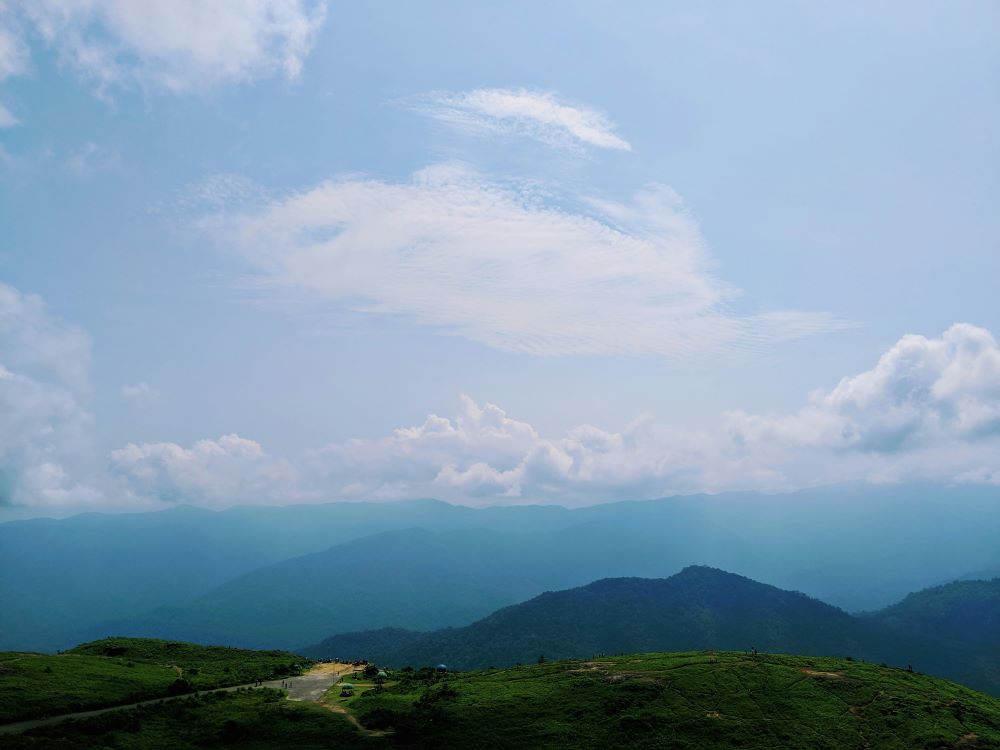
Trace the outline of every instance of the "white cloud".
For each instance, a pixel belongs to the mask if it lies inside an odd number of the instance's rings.
[[[436,93],[424,98],[415,109],[429,116],[466,130],[483,133],[496,133],[530,137],[551,145],[575,149],[587,146],[615,150],[631,150],[631,145],[614,132],[615,124],[605,115],[587,107],[571,105],[558,99],[553,93],[520,89],[480,89],[459,93]]]
[[[325,3],[303,0],[142,0],[34,0],[18,5],[19,19],[10,10],[0,16],[0,77],[6,60],[15,60],[19,67],[6,66],[11,74],[23,72],[25,58],[23,32],[29,25],[59,56],[62,62],[105,94],[111,87],[137,86],[179,92],[205,89],[224,83],[238,83],[276,74],[295,79],[325,17]]]
[[[0,84],[8,77],[25,74],[29,68],[30,59],[27,47],[18,29],[13,12],[5,1],[0,0]],[[15,126],[19,121],[1,101],[0,103],[0,128]]]
[[[715,429],[680,430],[646,417],[617,432],[583,424],[561,435],[547,436],[493,404],[480,404],[464,395],[455,416],[430,415],[419,425],[398,428],[382,438],[345,440],[290,458],[270,454],[257,442],[233,434],[184,446],[169,442],[132,443],[111,452],[106,471],[85,459],[91,451],[90,417],[85,408],[89,341],[84,333],[53,318],[38,298],[0,284],[0,505],[68,509],[118,504],[141,508],[180,502],[219,507],[240,503],[277,504],[345,499],[376,500],[433,496],[459,503],[485,504],[544,501],[576,505],[618,499],[743,489],[773,491],[851,480],[878,482],[924,480],[1000,484],[1000,347],[988,330],[965,324],[954,325],[937,338],[908,335],[887,350],[871,370],[847,377],[829,391],[814,393],[802,410],[784,415],[729,414]],[[154,389],[143,383],[123,389],[124,397],[146,398]]]
[[[906,335],[885,353],[871,370],[846,378],[830,392],[814,394],[806,407],[791,415],[768,417],[738,413],[730,415],[715,429],[680,430],[646,417],[635,421],[619,433],[584,424],[560,436],[543,436],[527,422],[514,419],[494,404],[480,405],[465,395],[454,418],[431,414],[421,425],[399,428],[383,438],[350,440],[326,446],[291,464],[279,463],[259,450],[245,451],[245,462],[222,469],[215,480],[212,467],[177,446],[129,447],[130,464],[157,467],[143,487],[163,498],[206,497],[218,502],[247,498],[380,500],[432,496],[455,502],[481,504],[554,500],[568,505],[706,491],[747,490],[780,491],[806,486],[855,480],[877,483],[922,480],[985,483],[1000,483],[1000,348],[986,329],[956,324],[937,339]],[[164,470],[153,456],[165,451],[179,469]],[[253,493],[235,484],[233,477],[253,477]]]
[[[90,449],[89,432],[90,416],[84,405],[88,388],[89,339],[83,331],[64,324],[49,315],[41,299],[0,283],[0,505],[24,505],[47,506],[96,501],[100,494],[80,477]]]
[[[971,441],[1000,435],[1000,349],[990,331],[967,324],[955,324],[936,340],[917,335],[906,335],[881,357],[874,369],[842,380],[832,391],[814,393],[808,405],[793,415],[774,417],[748,415],[740,412],[731,415],[730,432],[737,440],[751,444],[767,442],[788,445],[893,454],[911,448],[936,445],[949,440]]]
[[[401,315],[442,332],[460,335],[501,350],[542,354],[657,354],[669,356],[749,347],[841,327],[830,315],[783,311],[738,317],[729,310],[736,292],[711,274],[711,263],[697,224],[674,191],[662,185],[651,185],[627,205],[584,200],[580,209],[556,208],[527,186],[493,182],[462,166],[447,163],[423,170],[402,184],[346,176],[246,211],[221,211],[201,221],[201,227],[214,233],[220,243],[244,256],[264,281],[275,287],[310,291],[340,308],[367,315]]]
[[[124,385],[121,390],[122,397],[128,402],[137,406],[145,406],[155,402],[159,399],[161,395],[159,391],[143,381],[136,384],[128,385]]]
[[[131,444],[110,453],[111,472],[120,480],[120,490],[141,497],[150,497],[160,501],[215,505],[266,503],[280,503],[300,498],[296,474],[285,460],[266,455],[259,443],[231,434],[215,440],[200,440],[188,449],[170,442]]]
[[[310,454],[307,460],[307,472],[312,479],[336,493],[349,489],[348,494],[366,493],[375,498],[390,498],[431,490],[435,485],[438,474],[457,464],[463,466],[483,462],[505,469],[514,468],[540,438],[530,425],[510,418],[498,406],[487,404],[481,407],[467,396],[462,396],[460,412],[453,419],[430,414],[421,426],[398,428],[389,436],[376,440],[352,440],[327,446]]]

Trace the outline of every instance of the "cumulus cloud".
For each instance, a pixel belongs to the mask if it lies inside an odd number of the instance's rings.
[[[630,144],[614,132],[616,126],[607,116],[590,108],[560,101],[554,93],[522,89],[485,88],[459,93],[436,93],[426,97],[415,107],[422,113],[466,130],[490,134],[496,133],[530,137],[551,145],[575,149],[590,147],[626,151],[631,150]]]
[[[906,336],[890,348],[870,370],[845,378],[830,391],[815,393],[797,413],[775,417],[730,413],[717,427],[697,431],[677,429],[648,417],[636,420],[618,433],[583,424],[560,436],[547,436],[493,404],[480,404],[465,395],[455,416],[429,415],[422,424],[399,428],[383,438],[350,440],[327,445],[290,464],[276,463],[253,443],[239,461],[220,469],[199,456],[220,454],[220,448],[186,450],[174,445],[131,447],[116,457],[118,465],[144,467],[123,472],[130,479],[143,477],[142,491],[164,498],[194,497],[232,502],[234,496],[288,500],[331,499],[383,500],[428,496],[474,504],[551,501],[574,505],[626,498],[648,498],[680,493],[750,490],[777,491],[850,480],[878,483],[917,480],[1000,483],[1000,348],[987,330],[964,324],[951,327],[939,337]],[[236,477],[251,477],[253,492],[237,483]]]
[[[39,296],[23,294],[13,287],[0,283],[0,505],[25,505],[48,506],[90,502],[99,498],[100,493],[79,476],[89,449],[89,414],[85,407],[90,343],[86,334],[78,328],[66,325],[49,314]]]
[[[955,324],[938,339],[909,334],[891,347],[871,370],[843,379],[831,392],[814,392],[808,405],[793,415],[773,417],[736,413],[731,416],[729,428],[734,439],[747,444],[766,443],[890,454],[949,441],[975,441],[1000,435],[1000,349],[990,331],[967,324]]]
[[[431,496],[459,503],[561,502],[568,505],[706,491],[745,490],[777,491],[847,480],[882,482],[923,480],[1000,484],[1000,347],[988,330],[965,324],[954,325],[938,337],[903,336],[868,370],[845,378],[829,391],[816,391],[799,411],[783,415],[728,414],[716,426],[700,430],[678,429],[646,416],[615,432],[584,424],[550,437],[498,407],[463,396],[454,416],[429,415],[421,424],[396,429],[384,437],[341,441],[289,458],[271,454],[259,442],[232,434],[186,446],[170,442],[131,443],[111,452],[105,469],[77,460],[90,451],[90,416],[84,408],[89,341],[82,332],[51,317],[41,300],[0,284],[0,504],[60,508],[129,504],[150,507],[165,503],[191,503],[215,507],[247,503],[277,504],[345,499],[380,500]],[[142,383],[122,390],[143,398],[153,389]]]
[[[301,498],[295,473],[285,460],[267,455],[259,443],[230,433],[215,440],[200,440],[188,448],[170,442],[131,444],[110,453],[111,472],[119,479],[119,489],[130,494],[162,501],[214,505],[248,504],[265,502],[278,503]]]
[[[23,72],[25,56],[24,31],[29,27],[56,52],[63,63],[104,93],[113,87],[137,86],[179,92],[205,89],[224,83],[237,83],[276,74],[296,78],[325,18],[325,3],[306,0],[143,0],[35,0],[18,5],[17,16],[10,7],[4,14],[0,5],[0,77],[6,60],[13,60],[20,65],[10,73]]]
[[[369,499],[435,496],[454,501],[480,503],[546,500],[577,504],[626,497],[652,497],[679,493],[752,489],[774,491],[851,480],[881,483],[915,480],[1000,483],[1000,348],[989,330],[959,323],[935,338],[907,335],[888,349],[871,370],[845,378],[830,391],[813,393],[808,404],[794,414],[770,417],[739,412],[728,415],[716,429],[680,430],[646,417],[635,421],[618,433],[583,424],[558,437],[544,437],[528,423],[511,417],[494,404],[479,405],[466,396],[456,417],[429,416],[422,425],[398,429],[385,438],[339,442],[312,453],[300,468],[303,480],[339,497]]]
[[[841,327],[830,315],[788,311],[739,316],[729,310],[736,292],[714,276],[699,228],[677,194],[665,185],[651,185],[627,204],[581,200],[579,209],[557,208],[528,186],[494,182],[461,165],[443,164],[422,170],[404,183],[346,177],[242,211],[219,211],[199,224],[250,262],[260,280],[277,288],[306,290],[344,310],[367,315],[400,315],[439,331],[463,336],[501,350],[539,354],[657,354],[671,356],[755,346]]]

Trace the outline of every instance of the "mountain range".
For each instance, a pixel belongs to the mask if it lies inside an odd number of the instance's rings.
[[[107,515],[89,514],[61,520],[40,519],[0,524],[0,648],[53,650],[114,633],[175,638],[252,647],[297,647],[334,633],[391,627],[421,630],[467,625],[498,609],[551,590],[571,588],[607,577],[663,578],[692,563],[710,565],[808,594],[848,611],[878,610],[917,590],[1000,567],[1000,488],[910,484],[891,486],[843,485],[780,495],[745,493],[612,503],[571,510],[557,506],[517,506],[474,509],[428,500],[381,504],[343,503],[280,507],[244,506],[217,512],[181,507],[157,513]]]

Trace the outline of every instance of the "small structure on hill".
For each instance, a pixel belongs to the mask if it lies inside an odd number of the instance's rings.
[[[436,664],[435,671],[439,673],[444,673],[448,671],[448,666],[442,663],[437,665]]]
[[[341,690],[340,697],[349,697],[353,695],[354,687],[353,683],[342,683]]]

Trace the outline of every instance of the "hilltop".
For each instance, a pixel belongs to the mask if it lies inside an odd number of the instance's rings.
[[[151,639],[107,638],[96,642],[82,644],[67,652],[55,655],[9,652],[0,652],[0,725],[49,714],[58,714],[129,703],[199,690],[246,683],[297,674],[310,660],[284,651],[254,651]]]
[[[530,663],[543,654],[549,659],[578,658],[595,654],[698,649],[745,650],[818,655],[840,655],[915,668],[996,693],[1000,691],[1000,676],[989,665],[995,663],[998,650],[982,643],[964,643],[902,625],[902,614],[894,622],[855,616],[800,593],[788,591],[706,566],[691,566],[665,579],[622,578],[601,580],[576,588],[542,594],[525,602],[501,609],[468,626],[418,634],[408,631],[386,630],[338,635],[299,651],[314,658],[364,656],[396,667],[431,665],[443,662],[462,670]],[[964,607],[975,608],[973,593],[982,589],[970,584],[961,589],[967,593]]]
[[[604,748],[626,745],[637,748],[870,748],[910,750],[917,748],[1000,748],[1000,700],[939,679],[845,659],[704,652],[666,654],[656,653],[550,663],[461,675],[428,684],[404,678],[397,687],[354,703],[356,714],[366,727],[395,728],[399,740],[413,739],[439,748],[488,747]]]
[[[656,653],[550,663],[459,675],[431,683],[405,678],[395,687],[351,704],[365,727],[394,728],[400,741],[413,740],[438,748],[485,747],[605,748],[610,747],[701,749],[725,747],[756,748],[869,748],[911,750],[918,748],[1000,748],[1000,700],[939,679],[845,659],[704,652],[666,654]]]

